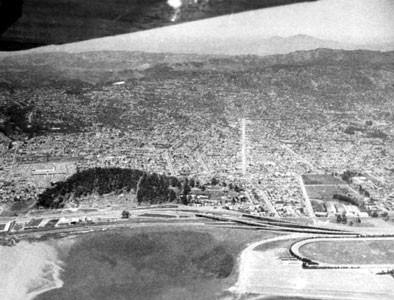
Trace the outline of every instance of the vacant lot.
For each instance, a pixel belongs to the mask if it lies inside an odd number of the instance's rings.
[[[328,200],[332,200],[334,195],[336,194],[341,195],[346,195],[350,193],[350,192],[347,188],[343,187],[329,185],[325,186],[316,186],[310,185],[312,186],[306,186],[306,190],[310,199]]]
[[[117,231],[94,233],[78,238],[71,251],[64,255],[65,269],[62,278],[64,282],[63,288],[50,291],[39,296],[37,300],[67,299],[102,300],[114,299],[118,300],[161,299],[214,299],[218,296],[223,295],[223,291],[235,283],[237,267],[237,256],[248,242],[259,240],[275,236],[273,234],[255,231],[185,226],[170,226],[155,228],[122,229]]]
[[[300,248],[300,252],[306,257],[319,262],[331,264],[394,264],[394,240],[390,239],[384,240],[351,240],[331,239],[333,240],[311,242],[311,243],[306,244]]]
[[[35,205],[36,200],[28,200],[24,201],[18,201],[3,203],[2,206],[2,210],[0,210],[1,211],[0,216],[5,217],[16,216],[27,212],[31,208]]]
[[[324,175],[316,174],[305,174],[307,175],[303,175],[302,178],[304,182],[305,185],[329,185],[342,184],[346,184],[346,183],[339,179],[330,175],[322,174]]]
[[[327,212],[327,210],[325,206],[324,205],[324,201],[320,200],[311,200],[311,204],[314,212]]]

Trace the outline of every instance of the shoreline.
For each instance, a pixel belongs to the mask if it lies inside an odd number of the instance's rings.
[[[32,300],[37,296],[51,290],[56,289],[63,287],[64,283],[61,279],[61,271],[63,271],[63,268],[56,263],[55,262],[51,262],[45,266],[43,271],[44,271],[43,277],[42,280],[46,281],[41,285],[36,288],[32,288],[28,289],[26,296],[26,300]],[[49,274],[48,275],[45,271],[48,266],[49,265],[51,269]]]
[[[13,247],[3,246],[0,247],[0,255],[2,259],[0,261],[0,292],[5,299],[10,300],[32,300],[39,295],[45,292],[62,287],[64,283],[61,278],[61,274],[63,270],[63,263],[59,258],[59,253],[56,246],[47,241],[34,242],[22,241]]]

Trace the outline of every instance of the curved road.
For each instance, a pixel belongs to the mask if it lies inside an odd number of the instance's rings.
[[[394,237],[376,237],[350,238],[350,237],[334,239],[326,238],[323,237],[321,238],[308,239],[298,242],[291,246],[291,251],[297,256],[303,258],[310,259],[301,253],[300,249],[305,245],[311,243],[325,241],[330,241],[328,240],[340,242],[349,241],[364,240],[362,241],[371,240],[394,240]],[[312,260],[318,263],[322,267],[331,267],[336,268],[334,267],[351,268],[378,268],[381,270],[394,269],[394,262],[390,264],[347,264],[349,265],[343,264],[332,264],[314,260]]]
[[[251,244],[240,254],[238,282],[229,290],[241,299],[246,294],[252,294],[268,296],[300,297],[321,299],[360,300],[390,300],[394,299],[394,286],[392,277],[387,275],[376,275],[376,270],[372,271],[368,269],[303,269],[301,261],[291,262],[280,260],[281,257],[290,255],[288,249],[280,248],[257,251],[255,247],[272,242],[309,237],[313,237],[314,235],[301,234],[297,233],[292,235],[281,236]]]

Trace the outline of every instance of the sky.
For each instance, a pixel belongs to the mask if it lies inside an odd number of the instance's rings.
[[[282,7],[275,9],[269,9],[260,12],[252,13],[249,23],[252,27],[262,29],[265,33],[283,36],[288,36],[298,34],[305,34],[324,39],[330,39],[343,42],[344,41],[355,43],[366,43],[388,39],[394,40],[394,0],[320,0],[322,1],[316,2],[293,5],[289,7]],[[275,27],[265,30],[269,25],[275,23]],[[252,32],[256,33],[256,29]]]
[[[244,48],[273,36],[287,37],[301,34],[311,36],[315,38],[332,40],[344,43],[350,43],[359,45],[376,44],[394,43],[394,0],[320,0],[315,2],[307,2],[240,13],[208,19],[185,23],[133,33],[75,43],[64,46],[52,46],[52,51],[72,51],[119,50],[157,52],[212,53],[220,53],[233,45],[237,46],[245,44]],[[179,0],[173,0],[174,10],[179,8]],[[246,49],[241,49],[244,54]],[[239,50],[235,49],[234,54]]]
[[[194,29],[198,35],[201,31],[213,33],[209,28],[214,28],[215,32],[225,36],[239,35],[244,34],[252,36],[279,36],[286,37],[299,34],[303,34],[310,35],[317,38],[334,40],[342,42],[361,43],[377,42],[387,39],[394,40],[394,0],[322,0],[315,2],[309,2],[265,9],[212,19]]]

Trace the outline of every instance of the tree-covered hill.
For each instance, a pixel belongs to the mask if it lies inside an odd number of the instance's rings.
[[[139,170],[115,168],[93,168],[76,173],[64,181],[56,183],[54,186],[47,189],[38,196],[37,207],[52,208],[61,208],[70,200],[90,195],[102,195],[110,193],[119,193],[134,191],[137,193],[137,198],[139,203],[147,203],[154,204],[173,200],[170,195],[170,186],[175,187],[179,185],[177,178],[164,176],[153,173],[149,174]]]

